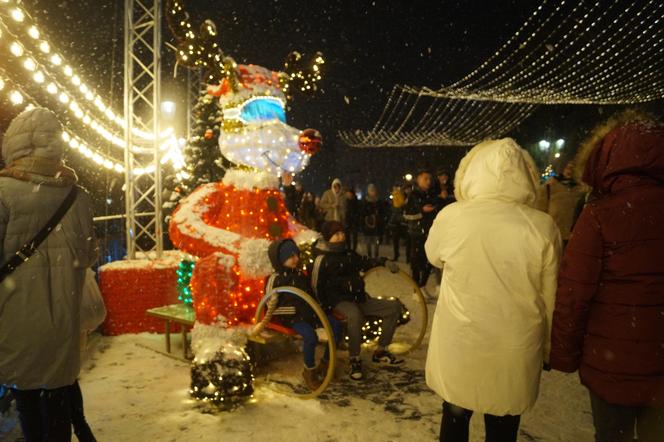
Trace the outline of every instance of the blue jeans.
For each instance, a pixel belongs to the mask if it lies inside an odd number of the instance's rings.
[[[303,349],[304,363],[307,368],[313,368],[316,366],[315,359],[315,349],[318,342],[318,339],[315,328],[308,322],[301,321],[293,324],[292,328],[303,338]],[[342,336],[342,325],[335,317],[328,313],[327,317],[333,332],[335,343],[339,343]],[[329,360],[329,347],[326,348],[323,358],[324,361]]]

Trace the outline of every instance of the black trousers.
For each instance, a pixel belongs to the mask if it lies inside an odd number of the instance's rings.
[[[660,442],[664,440],[664,408],[634,407],[610,404],[601,399],[592,393],[590,394],[594,425],[596,431],[595,438],[596,442],[632,442],[635,436],[634,432],[635,426],[639,442]]]
[[[16,401],[21,426],[26,442],[71,442],[71,395],[69,386],[56,389],[48,390],[41,389],[35,390],[13,390],[13,394]]]
[[[426,256],[425,245],[427,237],[423,235],[410,236],[411,256],[410,262],[411,266],[412,277],[419,287],[427,286],[426,285],[432,270],[432,267]]]
[[[352,227],[347,227],[346,232],[346,245],[347,249],[355,251],[357,250],[358,240],[358,232],[356,228]]]
[[[71,422],[74,429],[74,432],[79,442],[97,442],[86,420],[84,413],[83,399],[81,389],[77,380],[70,388],[71,418]]]
[[[462,408],[446,402],[444,402],[440,433],[440,442],[468,442],[469,438],[469,426],[473,411]],[[485,442],[516,442],[517,438],[520,421],[520,416],[496,416],[484,414],[486,434]]]
[[[400,255],[400,250],[401,240],[404,239],[406,248],[405,255],[407,259],[407,262],[410,262],[411,255],[410,238],[407,234],[405,226],[400,225],[396,226],[393,226],[391,232],[393,248],[393,258],[396,262]]]

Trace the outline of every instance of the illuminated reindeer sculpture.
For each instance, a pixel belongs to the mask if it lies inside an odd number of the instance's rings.
[[[170,221],[169,234],[176,247],[198,258],[191,280],[192,295],[197,321],[192,337],[192,346],[196,357],[192,374],[192,395],[218,402],[229,395],[244,396],[251,393],[251,383],[239,369],[236,379],[226,376],[230,384],[221,383],[221,376],[196,368],[196,363],[203,364],[212,359],[228,359],[233,353],[244,354],[239,324],[252,324],[258,303],[264,294],[264,280],[272,271],[267,254],[268,243],[279,238],[292,238],[300,244],[313,241],[317,235],[294,221],[287,211],[278,187],[278,178],[283,172],[298,173],[306,167],[311,156],[320,148],[322,140],[318,131],[310,129],[301,131],[286,124],[286,102],[291,90],[313,91],[321,78],[320,67],[324,62],[320,54],[316,54],[309,71],[299,70],[303,58],[297,53],[290,53],[286,60],[285,72],[277,72],[255,65],[239,65],[221,51],[215,24],[208,19],[195,31],[181,1],[171,0],[167,4],[168,23],[177,40],[178,63],[192,69],[202,69],[208,87],[206,93],[217,98],[224,116],[220,122],[219,145],[222,154],[233,166],[227,170],[222,181],[201,186],[180,202]],[[218,353],[222,347],[227,349],[225,355]]]

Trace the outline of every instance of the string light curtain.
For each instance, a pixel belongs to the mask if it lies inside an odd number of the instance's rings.
[[[514,35],[479,67],[455,83],[436,90],[427,87],[399,86],[395,87],[377,124],[371,130],[339,132],[343,142],[356,147],[450,145],[472,145],[483,139],[502,136],[525,119],[541,104],[630,104],[651,101],[664,98],[664,27],[662,23],[664,3],[658,0],[573,1],[563,0],[557,2],[544,0]]]
[[[508,132],[519,124],[533,112],[537,106],[532,104],[494,102],[448,98],[440,98],[420,93],[415,94],[401,86],[395,86],[379,120],[372,130],[339,131],[339,135],[344,142],[353,147],[399,147],[422,146],[455,146],[472,145],[491,137]]]

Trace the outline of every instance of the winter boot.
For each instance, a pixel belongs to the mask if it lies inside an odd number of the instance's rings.
[[[399,358],[395,355],[387,350],[383,349],[379,349],[374,352],[372,359],[374,363],[379,363],[383,364],[396,365],[403,363],[404,361],[403,359]]]
[[[305,384],[311,391],[315,391],[322,383],[318,380],[316,368],[309,368],[305,366],[302,374]]]
[[[353,380],[358,381],[363,379],[362,363],[360,358],[358,357],[356,358],[351,358],[350,361],[350,378]]]
[[[327,360],[321,360],[319,364],[316,368],[315,370],[317,379],[322,383],[326,377],[329,366],[329,361]]]
[[[6,387],[0,385],[0,416],[8,412],[10,408],[13,397],[10,389]]]

